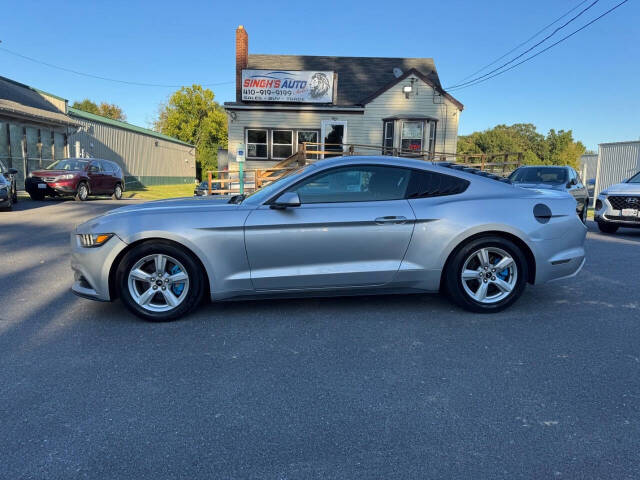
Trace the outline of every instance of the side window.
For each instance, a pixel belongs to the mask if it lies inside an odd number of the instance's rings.
[[[90,173],[101,173],[102,171],[101,167],[100,166],[100,162],[96,161],[94,161],[90,163],[89,170]]]
[[[303,204],[397,200],[405,198],[411,171],[403,168],[364,165],[339,168],[317,174],[297,185],[293,186],[288,190],[297,192]]]
[[[113,173],[113,169],[111,163],[107,161],[102,161],[100,162],[102,170],[105,174],[111,175]]]
[[[423,171],[415,170],[411,172],[411,177],[407,191],[407,198],[412,199],[433,197],[458,194],[463,192],[469,187],[470,181],[453,176],[427,171]]]

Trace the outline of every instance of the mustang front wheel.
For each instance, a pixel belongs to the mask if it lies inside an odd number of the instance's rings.
[[[125,305],[135,314],[149,321],[166,321],[175,319],[187,314],[200,303],[204,290],[204,281],[200,267],[190,255],[170,242],[157,242],[142,244],[129,252],[123,259],[118,270],[117,277],[120,297]]]
[[[499,237],[483,237],[475,240],[465,245],[456,252],[447,266],[445,273],[445,287],[453,301],[465,309],[476,312],[496,312],[502,310],[512,304],[522,293],[525,287],[528,274],[526,259],[520,248],[509,240]]]

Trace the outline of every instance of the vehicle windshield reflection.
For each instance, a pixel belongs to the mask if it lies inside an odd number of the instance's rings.
[[[79,171],[84,170],[88,162],[84,160],[72,159],[64,159],[62,160],[56,161],[51,164],[44,169],[47,170],[56,170]]]

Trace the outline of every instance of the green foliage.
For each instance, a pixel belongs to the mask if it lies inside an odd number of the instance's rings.
[[[215,100],[214,94],[211,90],[195,84],[190,87],[184,87],[172,94],[167,103],[160,106],[158,118],[154,123],[154,129],[164,134],[169,135],[196,146],[196,153],[197,175],[201,179],[204,171],[217,169],[217,151],[219,147],[226,148],[228,139],[227,120],[224,110]]]
[[[586,149],[580,141],[574,141],[571,130],[566,131],[562,130],[556,131],[552,128],[546,137],[537,131],[533,124],[515,124],[510,126],[504,125],[498,125],[494,128],[464,136],[460,136],[458,140],[458,153],[465,154],[524,152],[524,164],[553,165],[569,165],[577,168],[579,159]]]
[[[113,119],[115,120],[126,121],[126,116],[120,107],[114,104],[110,104],[102,101],[99,105],[89,99],[85,99],[80,102],[77,101],[73,103],[72,107],[79,110]]]

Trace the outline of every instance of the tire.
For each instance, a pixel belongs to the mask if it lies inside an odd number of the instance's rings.
[[[443,283],[447,294],[454,303],[468,311],[480,313],[493,313],[501,311],[513,304],[522,294],[526,286],[528,275],[528,265],[523,250],[511,241],[498,236],[487,236],[478,238],[460,246],[450,258],[445,268]],[[503,262],[506,268],[496,272],[491,266]],[[487,256],[482,257],[483,250]],[[463,270],[465,273],[463,281]],[[485,261],[480,260],[485,257]]]
[[[123,193],[121,184],[117,183],[115,187],[112,195],[112,199],[117,200],[121,200],[122,198],[122,193]]]
[[[587,223],[587,205],[585,204],[580,216],[582,222],[586,225]]]
[[[140,244],[127,253],[119,264],[116,274],[116,283],[119,297],[123,303],[132,313],[145,320],[153,322],[162,322],[174,320],[186,315],[201,303],[205,290],[205,275],[196,259],[184,249],[170,242],[158,240]],[[171,276],[186,272],[186,281],[165,283],[160,278],[167,280]],[[162,278],[152,271],[159,268],[156,259],[164,256],[164,269]],[[170,306],[171,302],[177,302],[175,306]],[[131,272],[138,272],[134,276]]]
[[[13,204],[18,203],[18,196],[17,191],[14,187],[14,190],[12,196],[12,202]]]
[[[88,186],[85,182],[80,182],[77,187],[76,193],[74,197],[76,201],[86,201],[89,195],[89,191]]]
[[[35,191],[33,192],[29,192],[29,195],[32,200],[36,201],[40,201],[44,200],[45,196],[45,194],[41,192]]]
[[[616,233],[619,227],[616,225],[609,224],[601,222],[598,222],[598,227],[600,231],[604,233],[611,234]]]

